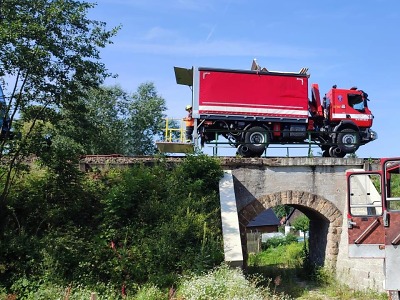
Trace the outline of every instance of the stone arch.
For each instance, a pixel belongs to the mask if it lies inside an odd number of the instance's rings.
[[[297,191],[289,190],[262,196],[256,199],[241,209],[238,214],[242,246],[245,261],[247,261],[247,248],[246,227],[251,220],[266,209],[279,205],[289,205],[298,209],[306,215],[310,220],[310,235],[309,240],[310,256],[310,260],[317,265],[328,265],[332,267],[336,266],[337,257],[339,250],[339,244],[342,227],[342,221],[343,215],[337,207],[325,198],[317,195],[302,191]]]

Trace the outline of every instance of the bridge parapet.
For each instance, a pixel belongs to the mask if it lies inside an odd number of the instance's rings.
[[[222,168],[229,169],[241,167],[256,168],[261,168],[267,166],[273,167],[274,166],[349,166],[349,168],[356,166],[364,168],[376,169],[379,165],[379,159],[351,158],[312,157],[272,157],[252,158],[230,157],[215,157],[220,161]],[[120,167],[138,164],[142,164],[151,165],[161,160],[172,164],[181,162],[184,157],[180,156],[163,157],[151,156],[134,156],[112,155],[86,155],[80,161],[80,169],[84,170],[95,167],[101,168],[114,167]]]

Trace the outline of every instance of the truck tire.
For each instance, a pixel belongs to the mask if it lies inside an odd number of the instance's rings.
[[[262,155],[266,148],[270,142],[270,134],[268,130],[262,127],[256,126],[252,127],[248,130],[247,131],[245,135],[245,142],[248,148],[253,152]]]
[[[346,153],[342,151],[339,147],[335,146],[332,146],[329,150],[329,156],[332,157],[339,158],[343,158],[346,154]]]
[[[252,153],[246,145],[241,144],[241,145],[238,146],[236,154],[243,157],[250,157],[251,153]]]
[[[241,144],[237,149],[236,155],[238,155],[245,158],[254,157],[261,157],[264,152],[264,149],[263,151],[258,153],[256,152],[251,151],[246,145]]]
[[[320,146],[320,147],[322,151],[322,157],[330,157],[330,153],[329,152],[330,146],[326,145],[324,145]]]
[[[339,132],[337,138],[337,144],[341,151],[347,154],[348,153],[353,153],[359,148],[360,144],[360,136],[358,132],[353,129],[347,128]]]
[[[329,150],[324,150],[322,153],[322,157],[330,157],[330,155]]]

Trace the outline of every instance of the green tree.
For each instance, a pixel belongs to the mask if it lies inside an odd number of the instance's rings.
[[[91,136],[90,143],[86,143],[86,154],[108,154],[119,153],[121,154],[125,152],[125,141],[124,137],[125,127],[125,122],[127,118],[127,108],[128,104],[131,100],[128,94],[120,86],[114,86],[110,87],[102,87],[98,89],[92,90],[87,99],[88,113],[88,117],[90,124],[92,124],[96,131]]]
[[[288,216],[291,211],[293,208],[287,205],[278,205],[274,207],[273,206],[273,210],[278,218],[281,219]]]
[[[295,230],[301,231],[303,232],[304,242],[306,241],[306,232],[309,231],[309,220],[307,216],[303,215],[302,215],[298,217],[293,221],[292,226]]]
[[[126,144],[125,139],[125,124],[128,117],[128,112],[127,108],[132,99],[128,95],[120,86],[114,86],[108,87],[103,86],[90,89],[85,96],[77,100],[73,109],[61,109],[62,118],[57,126],[58,134],[70,137],[82,146],[82,154],[104,154],[125,153]]]
[[[29,129],[23,132],[18,141],[11,141],[6,138],[0,142],[0,158],[4,167],[0,170],[0,178],[3,188],[0,201],[0,211],[4,211],[5,201],[10,186],[22,156],[28,155],[27,146],[30,140],[29,136],[46,109],[50,109],[56,112],[61,108],[73,107],[77,99],[85,94],[88,88],[99,86],[110,74],[104,64],[100,62],[100,49],[111,43],[111,39],[117,32],[119,28],[107,30],[104,22],[90,20],[87,16],[88,10],[94,7],[94,4],[75,0],[2,0],[0,10],[0,77],[7,78],[7,84],[4,89],[7,100],[7,110],[11,119],[11,126],[16,120],[16,116],[20,113],[28,110],[33,106],[38,107],[30,117],[31,121]]]
[[[161,139],[161,138],[165,124],[165,116],[163,113],[166,109],[165,99],[159,96],[153,83],[149,82],[140,85],[132,97],[133,99],[132,103],[128,106],[129,116],[126,122],[126,136],[127,150],[126,154],[133,155],[150,155],[156,153],[155,139]]]
[[[159,138],[165,123],[163,112],[166,108],[164,99],[158,96],[153,83],[147,83],[139,86],[138,93],[131,95],[118,86],[91,88],[85,96],[80,98],[74,103],[74,107],[62,108],[59,114],[59,120],[55,126],[55,130],[51,134],[55,140],[59,136],[67,137],[81,146],[81,154],[111,154],[146,155],[155,153],[154,139]]]

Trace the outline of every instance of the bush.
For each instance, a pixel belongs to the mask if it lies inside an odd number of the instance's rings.
[[[265,242],[262,243],[262,250],[265,250],[269,248],[274,248],[283,245],[288,245],[292,243],[297,243],[298,241],[296,236],[292,234],[287,234],[286,236],[282,237],[274,237],[269,239]]]
[[[304,259],[304,253],[302,243],[296,243],[298,242],[287,245],[280,245],[276,247],[271,247],[261,252],[254,255],[249,255],[249,266],[266,266],[271,265],[284,266],[288,267],[293,268],[301,267]]]
[[[259,286],[260,278],[254,277],[248,279],[245,277],[240,269],[230,269],[227,265],[222,265],[202,275],[194,275],[183,278],[178,288],[177,295],[186,300],[220,300],[243,299],[249,300],[270,299],[289,299],[283,295],[273,295],[272,291],[267,288]]]
[[[142,288],[141,286],[133,299],[136,300],[165,300],[167,295],[156,286],[151,284],[152,285],[144,285]]]
[[[65,299],[74,300],[87,300],[93,292],[101,296],[101,300],[111,300],[122,299],[120,291],[115,289],[111,286],[99,282],[96,286],[91,287],[85,287],[81,285],[69,285],[65,287],[47,282],[43,282],[30,280],[24,277],[14,283],[11,288],[11,292],[20,300],[42,300],[40,299],[53,300]],[[5,296],[5,299],[13,299],[13,298]]]
[[[223,261],[223,250],[218,195],[218,183],[223,173],[216,158],[201,156],[188,156],[183,162],[173,167],[162,161],[152,166],[136,165],[129,168],[84,174],[73,172],[61,182],[59,175],[51,170],[37,166],[17,179],[9,196],[7,210],[1,211],[5,217],[0,223],[0,234],[2,238],[0,245],[0,280],[6,291],[22,291],[27,295],[37,292],[37,284],[45,282],[52,286],[67,286],[71,283],[94,287],[97,283],[106,283],[120,290],[124,282],[130,291],[136,291],[134,284],[154,283],[163,288],[173,285],[184,271],[199,272],[209,270]]]

